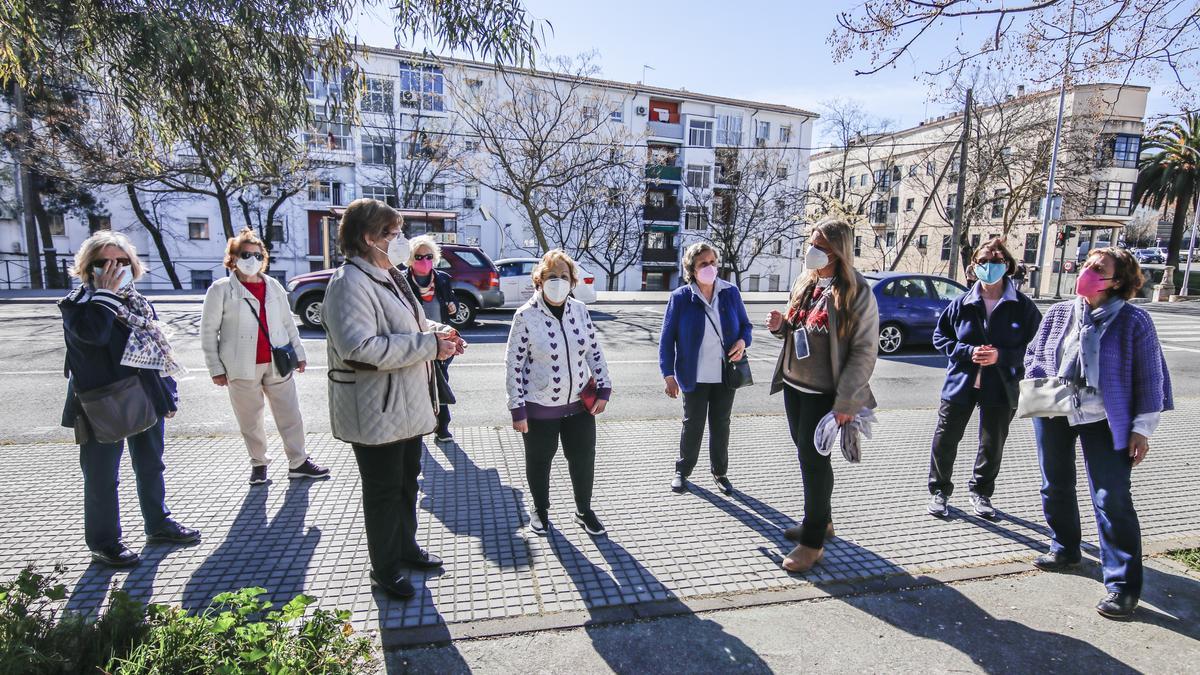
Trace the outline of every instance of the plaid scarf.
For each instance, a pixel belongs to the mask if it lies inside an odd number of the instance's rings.
[[[174,352],[148,300],[130,285],[114,291],[122,301],[117,313],[118,317],[131,330],[120,364],[129,367],[157,370],[162,377],[174,376],[188,372],[177,362]]]

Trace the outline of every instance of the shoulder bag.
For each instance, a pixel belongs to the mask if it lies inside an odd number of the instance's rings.
[[[731,389],[737,389],[747,386],[753,385],[753,378],[749,363],[748,354],[744,351],[741,359],[737,361],[732,361],[725,352],[722,344],[722,380],[724,385]],[[721,332],[707,310],[703,310],[706,318],[713,327],[719,340],[721,336]]]
[[[270,337],[259,316],[249,299],[243,298],[254,316],[260,331],[270,347],[273,362],[281,378],[286,377],[299,366],[299,358],[294,348],[289,344],[279,347],[271,345]]]
[[[1057,377],[1023,378],[1019,383],[1019,395],[1017,407],[1017,416],[1022,418],[1066,416],[1079,408],[1080,392],[1084,387],[1070,381]]]
[[[149,429],[158,422],[159,416],[138,374],[134,374],[112,383],[89,391],[76,393],[86,421],[90,437],[100,443],[116,443]],[[83,430],[77,429],[77,435]]]

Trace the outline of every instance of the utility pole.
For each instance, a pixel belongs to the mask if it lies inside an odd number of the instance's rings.
[[[1186,261],[1181,291],[1177,291],[1177,294],[1185,297],[1190,296],[1190,276],[1192,264],[1196,251],[1197,230],[1200,225],[1200,181],[1194,181],[1196,196],[1196,204],[1194,210],[1188,254],[1187,263]],[[1200,152],[1190,147],[1185,145],[1184,148],[1196,154],[1200,159]]]
[[[970,128],[970,122],[973,94],[973,90],[968,88],[966,92],[962,135],[959,150],[959,169],[956,201],[954,207],[954,213],[951,239],[952,253],[948,273],[950,279],[957,280],[957,273],[961,258],[961,251],[960,238],[962,234],[962,226],[965,198],[967,163],[967,156]]]
[[[1070,39],[1073,34],[1075,3],[1072,2],[1067,45],[1064,61],[1062,81],[1060,87],[1057,118],[1047,181],[1046,197],[1043,206],[1042,221],[1037,260],[1037,268],[1034,274],[1033,287],[1033,298],[1040,298],[1040,288],[1047,257],[1047,242],[1049,237],[1051,221],[1051,213],[1058,154],[1060,145],[1064,116],[1066,90],[1068,82],[1069,68],[1072,54],[1071,50]]]
[[[25,110],[25,99],[22,85],[14,80],[13,109],[19,129],[19,139],[12,152],[16,165],[26,240],[30,289],[44,288],[41,265],[38,255],[38,231],[35,218],[34,199],[32,183],[25,160],[24,145],[31,135],[31,125]]]

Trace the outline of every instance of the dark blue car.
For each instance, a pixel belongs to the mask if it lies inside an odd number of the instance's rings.
[[[893,354],[909,344],[929,344],[939,316],[950,302],[967,291],[966,286],[942,276],[896,272],[868,272],[864,274],[871,286],[879,307],[880,321],[879,349],[882,354]]]

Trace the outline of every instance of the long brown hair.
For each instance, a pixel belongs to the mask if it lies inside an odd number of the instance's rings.
[[[844,221],[837,219],[826,219],[813,226],[812,235],[821,234],[827,242],[835,269],[831,287],[833,306],[839,314],[838,338],[845,338],[851,330],[858,317],[852,315],[848,310],[854,303],[860,290],[856,273],[853,266],[853,229]],[[789,302],[789,311],[795,308],[811,295],[818,279],[817,270],[809,269],[797,279],[793,286]]]

